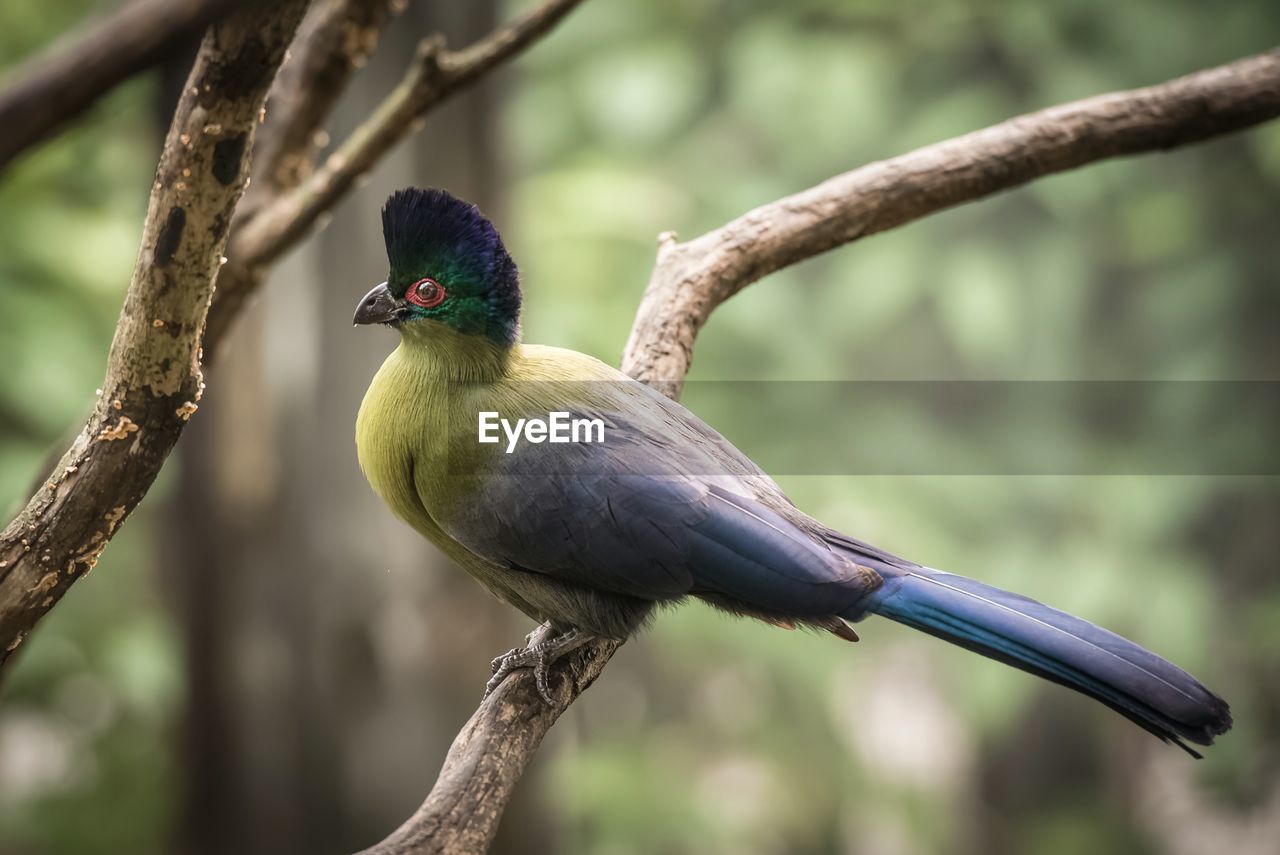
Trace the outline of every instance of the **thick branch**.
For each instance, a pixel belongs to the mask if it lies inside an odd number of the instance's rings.
[[[255,180],[238,209],[229,241],[229,261],[219,276],[217,295],[206,327],[205,338],[209,359],[216,358],[220,341],[243,306],[246,298],[264,281],[268,266],[247,264],[244,254],[236,250],[237,235],[254,214],[294,189],[314,172],[316,155],[328,143],[323,125],[351,78],[375,50],[381,34],[393,16],[401,12],[407,0],[317,0],[303,19],[291,49],[291,58],[282,69],[269,93],[265,119],[259,135],[252,171]]]
[[[1095,97],[1025,115],[985,129],[848,172],[802,192],[759,207],[720,228],[682,244],[671,233],[661,235],[657,261],[634,324],[623,358],[633,376],[677,397],[690,366],[695,338],[715,308],[741,289],[768,274],[841,245],[1025,183],[1033,179],[1108,158],[1173,148],[1254,125],[1280,115],[1280,51],[1274,51],[1151,87]]]
[[[439,36],[424,40],[403,79],[363,124],[328,157],[324,164],[292,191],[283,194],[260,209],[235,234],[228,254],[239,268],[236,275],[220,284],[219,293],[210,315],[208,338],[210,349],[216,345],[244,300],[262,279],[258,269],[272,262],[306,236],[319,218],[336,204],[393,146],[415,129],[429,110],[515,56],[547,33],[583,0],[549,0],[519,20],[492,33],[470,47],[448,52]]]
[[[242,10],[209,29],[176,111],[157,170],[137,262],[113,341],[100,399],[83,430],[44,485],[0,536],[0,664],[4,663],[34,625],[77,579],[90,570],[114,533],[147,491],[201,397],[200,337],[231,219],[245,183],[253,139],[263,101],[306,4],[301,0],[286,1]]]
[[[64,123],[76,117],[122,81],[166,58],[176,47],[244,0],[135,0],[71,40],[62,40],[9,75],[13,84],[0,93],[0,126],[6,130],[0,136],[0,170],[24,150],[44,139]]]

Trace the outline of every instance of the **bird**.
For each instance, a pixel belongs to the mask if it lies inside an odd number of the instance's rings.
[[[389,274],[357,303],[354,325],[389,325],[400,340],[371,381],[356,418],[357,459],[369,483],[387,506],[499,598],[550,629],[541,638],[495,659],[486,695],[517,669],[532,668],[542,700],[554,705],[548,682],[551,662],[595,639],[625,640],[646,626],[660,609],[692,599],[778,627],[819,629],[849,641],[859,640],[853,625],[872,615],[889,619],[1092,697],[1193,756],[1232,726],[1229,705],[1188,673],[1130,640],[1039,602],[977,581],[912,562],[835,530],[800,510],[760,467],[684,406],[591,356],[567,349],[521,343],[519,272],[495,226],[478,208],[441,189],[406,188],[390,195],[381,211]],[[602,426],[600,441],[550,441],[545,421],[554,414]],[[512,442],[481,441],[484,419],[522,426]]]

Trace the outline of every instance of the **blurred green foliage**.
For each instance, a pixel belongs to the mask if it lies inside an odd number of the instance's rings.
[[[526,338],[575,347],[616,363],[662,230],[690,238],[751,208],[856,166],[1068,99],[1159,81],[1273,46],[1280,31],[1280,6],[1264,2],[949,2],[701,0],[591,0],[511,74],[502,141],[512,175],[504,227],[527,282]],[[888,624],[867,625],[859,647],[726,619],[696,605],[664,616],[642,642],[647,658],[621,660],[564,724],[577,734],[553,756],[545,792],[571,852],[997,852],[1159,852],[1167,843],[1115,779],[1154,746],[1124,720],[1089,702]],[[694,379],[1277,379],[1279,124],[1190,149],[1090,167],[921,221],[775,275],[724,305],[700,339]],[[796,503],[829,523],[910,557],[1038,597],[1132,636],[1203,677],[1233,702],[1238,728],[1190,772],[1213,804],[1232,812],[1260,803],[1278,768],[1280,582],[1275,575],[1276,478],[1023,476],[783,477]],[[154,519],[137,517],[25,648],[0,705],[0,840],[49,852],[163,851],[174,808],[174,730],[181,703],[182,664],[155,577]],[[0,508],[12,512],[90,405],[137,244],[159,137],[150,80],[124,86],[75,128],[0,174],[0,389]],[[93,3],[49,0],[0,6],[0,62],[8,65],[65,29]],[[904,424],[918,442],[950,443],[946,423]],[[734,409],[689,406],[734,437]]]

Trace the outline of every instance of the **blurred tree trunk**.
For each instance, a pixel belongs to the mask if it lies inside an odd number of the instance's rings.
[[[426,132],[387,159],[367,187],[338,210],[326,232],[276,268],[273,285],[232,336],[182,450],[180,482],[169,511],[170,562],[189,666],[189,704],[184,730],[184,807],[178,835],[184,853],[317,853],[353,851],[380,838],[412,811],[429,787],[452,737],[476,703],[487,675],[488,658],[518,642],[528,622],[483,594],[380,505],[357,468],[353,436],[354,415],[369,379],[394,342],[393,334],[350,329],[354,302],[386,271],[378,208],[389,191],[409,184],[446,186],[502,220],[495,87],[488,82],[432,115]],[[354,80],[331,125],[337,138],[399,77],[421,36],[437,29],[458,45],[489,31],[497,19],[496,0],[452,0],[410,9],[389,33],[370,67]],[[508,848],[500,838],[494,851],[546,850],[548,830],[528,796],[507,821],[521,832]]]

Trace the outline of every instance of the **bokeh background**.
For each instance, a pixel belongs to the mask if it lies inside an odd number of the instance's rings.
[[[0,853],[339,853],[373,843],[408,815],[428,789],[450,740],[478,700],[491,657],[519,641],[529,622],[488,596],[385,512],[357,471],[351,429],[361,394],[394,334],[350,327],[352,305],[384,272],[377,210],[386,193],[405,184],[443,185],[480,203],[500,225],[525,274],[527,339],[577,348],[616,364],[663,229],[691,237],[753,207],[855,166],[1065,100],[1154,82],[1275,46],[1280,6],[1260,0],[1222,4],[1188,1],[590,0],[521,61],[442,109],[336,210],[328,228],[283,262],[221,356],[204,403],[158,484],[94,570],[27,642],[0,695]],[[1237,727],[1198,764],[1093,702],[884,622],[865,625],[860,646],[729,619],[697,604],[667,614],[623,652],[548,738],[507,817],[495,852],[648,853],[1275,853],[1280,843],[1280,479],[1259,475],[1170,476],[1127,465],[1123,449],[1095,449],[1115,466],[1099,475],[785,475],[779,479],[799,505],[833,525],[912,558],[1036,596],[1135,638],[1198,674],[1232,702]],[[701,337],[692,380],[1249,380],[1280,380],[1280,123],[1202,146],[1086,168],[913,224],[770,277],[722,307]],[[0,510],[14,512],[89,410],[136,250],[172,89],[186,72],[181,59],[118,90],[75,127],[0,175]],[[331,129],[338,140],[398,77],[418,37],[438,27],[459,45],[527,5],[486,0],[414,0],[345,98]],[[78,0],[7,0],[0,8],[0,64],[13,65],[104,4]],[[912,441],[944,449],[953,441],[946,422],[923,411],[902,427]],[[733,437],[733,396],[698,397],[695,383],[686,402]],[[1222,411],[1246,443],[1275,442],[1265,422]]]

